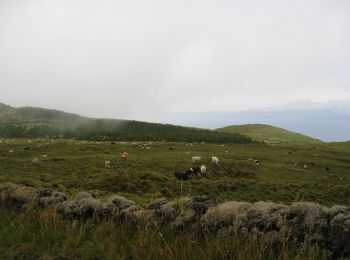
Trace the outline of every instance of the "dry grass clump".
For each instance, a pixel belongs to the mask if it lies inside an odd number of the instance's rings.
[[[112,213],[115,207],[113,203],[109,202],[103,202],[97,199],[95,194],[91,192],[79,192],[74,201],[67,201],[57,204],[57,212],[61,214],[65,217],[71,219],[87,219],[91,218],[104,219],[108,218]]]
[[[55,205],[66,200],[65,194],[55,191],[51,189],[43,188],[38,190],[34,188],[30,187],[20,187],[15,184],[11,183],[5,183],[0,185],[0,193],[1,201],[9,204],[19,209],[25,209],[29,207],[33,207],[46,208],[52,205]]]
[[[336,256],[350,254],[350,208],[343,206],[336,206],[329,208],[314,203],[304,202],[293,203],[290,206],[268,202],[258,202],[253,204],[242,202],[227,202],[211,208],[201,219],[206,230],[216,233],[220,237],[226,237],[233,233],[240,234],[251,234],[257,232],[261,234],[272,244],[284,243],[291,239],[292,240],[301,242],[308,241],[330,250]]]
[[[109,219],[139,227],[146,228],[150,227],[155,228],[166,227],[176,233],[189,228],[202,227],[196,231],[203,234],[213,234],[219,239],[228,238],[233,235],[246,237],[255,236],[267,246],[279,249],[292,241],[299,243],[313,243],[332,252],[334,257],[350,256],[350,207],[342,206],[335,206],[328,208],[315,203],[305,202],[299,202],[287,205],[270,202],[261,202],[251,203],[234,201],[218,204],[215,196],[206,195],[180,199],[170,202],[164,198],[157,199],[149,203],[140,205],[119,195],[113,195],[105,200],[97,198],[98,194],[94,192],[79,192],[74,199],[67,202],[64,194],[48,189],[36,189],[28,187],[20,187],[11,183],[0,184],[1,201],[5,201],[19,209],[26,209],[30,207],[46,208],[52,205],[56,205],[56,212],[64,218],[71,220],[75,223],[91,219],[100,223],[105,222]]]

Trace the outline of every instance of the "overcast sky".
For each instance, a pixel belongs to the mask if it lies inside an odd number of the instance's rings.
[[[287,104],[307,101],[314,102],[326,102],[336,100],[350,100],[350,0],[283,0],[181,1],[160,1],[58,0],[0,0],[0,101],[15,106],[31,105],[58,109],[89,116],[157,120],[169,112],[180,111],[224,111],[251,110],[263,108],[278,108]]]

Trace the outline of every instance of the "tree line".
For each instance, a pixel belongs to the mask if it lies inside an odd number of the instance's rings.
[[[92,140],[97,140],[101,141],[105,140],[126,141],[168,141],[175,142],[179,141],[184,142],[198,142],[221,143],[252,143],[251,139],[243,135],[237,134],[224,133],[203,129],[192,128],[165,124],[151,123],[136,121],[113,120],[103,119],[92,119],[85,120],[74,126],[70,126],[68,122],[44,122],[40,123],[36,122],[2,122],[0,125],[0,137],[9,138],[36,138],[41,137],[66,138]]]

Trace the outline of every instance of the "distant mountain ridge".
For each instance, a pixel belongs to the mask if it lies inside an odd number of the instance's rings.
[[[0,103],[0,137],[16,138],[31,137],[56,137],[98,140],[148,141],[163,141],[204,142],[227,143],[251,143],[252,139],[246,136],[240,134],[222,133],[210,130],[186,127],[174,125],[115,119],[100,119],[83,117],[78,115],[57,110],[32,107],[28,107],[16,108]]]
[[[330,106],[326,108],[304,109],[301,107],[291,108],[288,110],[274,110],[220,111],[190,112],[177,112],[169,113],[163,121],[175,124],[204,128],[215,129],[221,128],[232,125],[256,124],[260,124],[276,126],[317,139],[327,142],[342,142],[350,140],[350,114],[349,110],[339,108]]]
[[[227,133],[237,133],[245,135],[251,137],[252,139],[269,142],[320,142],[319,140],[297,133],[292,132],[282,128],[276,127],[270,125],[260,124],[245,124],[243,125],[234,125],[221,128],[217,129],[217,131]]]
[[[83,117],[75,114],[64,112],[58,110],[48,109],[33,107],[25,107],[15,108],[5,104],[0,103],[0,121],[13,120],[44,120],[42,121],[49,120],[72,120],[83,119]]]

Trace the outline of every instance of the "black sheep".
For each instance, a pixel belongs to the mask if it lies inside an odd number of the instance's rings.
[[[193,173],[198,174],[200,172],[200,168],[198,167],[194,167],[190,169],[193,169]]]
[[[181,172],[178,172],[174,174],[175,178],[178,180],[186,180],[190,179],[190,175],[195,172],[193,170],[191,167],[190,169],[188,169],[185,173]]]
[[[188,172],[184,173],[178,172],[174,174],[175,178],[178,180],[188,180],[190,178],[190,174],[186,173]]]

